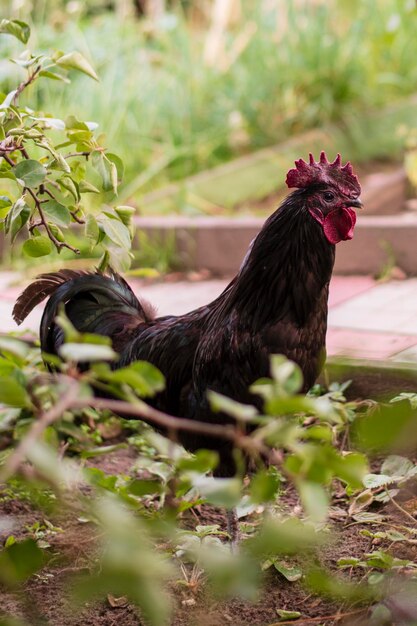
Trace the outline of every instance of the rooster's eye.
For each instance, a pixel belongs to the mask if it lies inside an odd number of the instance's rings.
[[[334,200],[335,198],[335,197],[334,193],[330,192],[325,192],[323,195],[324,198],[326,202],[330,202]]]

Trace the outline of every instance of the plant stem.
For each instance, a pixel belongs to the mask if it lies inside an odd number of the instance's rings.
[[[122,400],[118,400],[99,398],[87,398],[80,400],[74,400],[73,408],[83,408],[87,406],[101,410],[109,410],[117,414],[127,415],[153,423],[169,431],[184,430],[190,432],[194,432],[232,440],[247,438],[238,434],[237,430],[232,426],[217,425],[188,419],[175,417],[162,412],[141,401],[134,405],[128,402]]]
[[[70,213],[75,222],[76,222],[79,224],[85,224],[85,220],[81,218],[78,217],[77,214],[78,209],[77,209],[73,211],[70,211]]]
[[[83,152],[78,152],[70,153],[64,156],[65,160],[66,159],[73,157],[83,156],[88,160],[89,155],[90,157],[90,152],[88,151],[81,151]]]
[[[80,254],[80,251],[66,242],[61,242],[55,237],[50,228],[43,212],[42,206],[40,201],[37,196],[30,188],[26,188],[26,189],[32,197],[40,217],[40,224],[38,225],[43,225],[46,231],[49,238],[55,246],[58,251],[64,247],[69,249],[76,254]]]
[[[417,520],[396,501],[391,495],[388,490],[384,490],[387,495],[391,503],[404,515],[408,518],[413,521],[414,524],[416,524]]]
[[[33,424],[31,428],[14,451],[9,457],[0,473],[0,482],[6,482],[17,470],[25,458],[32,445],[33,445],[47,427],[53,423],[67,410],[71,407],[73,403],[79,395],[79,386],[77,382],[67,376],[66,381],[68,386],[66,391],[48,411],[41,413],[39,417]]]
[[[296,624],[300,625],[306,623],[318,623],[332,621],[338,621],[344,618],[362,613],[368,610],[368,608],[363,608],[352,611],[343,613],[339,613],[332,615],[328,615],[317,617],[311,617],[303,618],[296,620],[290,620],[277,622],[267,625],[270,626],[281,626],[287,624],[292,624],[293,626]]]
[[[15,164],[11,158],[6,154],[5,153],[1,153],[1,155],[10,166],[13,167],[15,166]]]
[[[41,67],[40,65],[34,69],[33,73],[29,75],[26,81],[21,82],[17,88],[16,91],[15,95],[13,96],[12,105],[16,105],[19,97],[26,87],[28,87],[37,77],[42,68]]]

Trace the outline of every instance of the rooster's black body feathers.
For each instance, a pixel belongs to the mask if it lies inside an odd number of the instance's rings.
[[[56,353],[63,340],[62,333],[54,321],[60,306],[64,305],[67,316],[79,331],[97,333],[111,337],[115,349],[120,355],[117,368],[139,359],[150,361],[160,369],[166,378],[166,389],[155,400],[155,405],[169,414],[207,422],[224,423],[228,417],[210,411],[206,397],[207,390],[211,389],[242,402],[258,402],[248,391],[248,387],[258,378],[269,375],[270,354],[282,353],[300,365],[304,376],[304,391],[313,384],[323,364],[326,332],[328,288],[334,262],[335,247],[326,240],[321,227],[307,212],[309,189],[293,192],[269,219],[253,242],[239,272],[218,298],[208,305],[181,316],[156,317],[150,306],[136,297],[123,279],[115,273],[86,273],[67,270],[42,276],[21,295],[15,307],[15,319],[20,323],[35,305],[49,295],[41,326],[41,347],[45,352]],[[218,473],[225,475],[233,472],[230,443],[211,440],[205,436],[183,433],[180,441],[191,451],[199,447],[213,447],[220,452],[221,462]]]

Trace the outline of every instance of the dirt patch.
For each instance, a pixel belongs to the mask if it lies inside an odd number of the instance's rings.
[[[41,572],[30,579],[23,593],[16,594],[0,589],[0,612],[25,619],[30,625],[73,626],[145,626],[143,621],[133,605],[113,607],[107,602],[86,605],[82,613],[75,616],[68,594],[71,580],[75,573],[88,571],[92,567],[98,548],[97,529],[73,516],[68,519],[56,510],[47,520],[64,531],[52,532],[47,538],[50,545],[48,551],[53,557]],[[335,603],[312,594],[298,582],[289,582],[272,567],[265,572],[262,593],[254,603],[238,599],[220,601],[210,596],[203,584],[193,589],[172,583],[175,612],[170,626],[217,626],[227,624],[234,626],[271,626],[279,623],[278,610],[297,610],[303,617],[294,623],[305,624],[312,618],[320,618],[320,623],[326,626],[343,623],[340,617],[353,611],[343,603]],[[384,547],[384,542],[379,542],[377,549],[372,538],[363,536],[359,531],[371,528],[369,524],[354,524],[345,514],[346,502],[342,499],[337,502],[332,515],[332,539],[321,549],[320,560],[336,573],[338,558],[355,556],[360,557],[367,552]],[[7,520],[11,529],[3,532],[3,538],[12,532],[17,538],[31,536],[33,524],[43,521],[43,515],[28,503],[3,497],[0,503],[0,520]],[[135,457],[134,450],[127,448],[90,461],[89,464],[111,474],[130,473]],[[199,524],[219,524],[223,530],[226,525],[223,511],[207,505],[203,505],[183,516],[184,527],[192,528]],[[416,558],[416,546],[390,546],[391,553],[401,558]],[[381,509],[394,525],[407,523],[401,516],[401,512],[391,505]],[[282,499],[282,506],[289,511],[298,506],[298,497],[290,488]],[[414,491],[405,494],[404,508],[415,499]],[[345,623],[352,623],[354,616],[347,615]]]

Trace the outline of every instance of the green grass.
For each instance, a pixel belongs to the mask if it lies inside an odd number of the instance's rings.
[[[33,48],[79,49],[94,65],[101,79],[99,85],[82,76],[74,75],[72,87],[65,91],[53,81],[45,81],[34,94],[27,94],[30,102],[63,117],[71,110],[83,119],[97,121],[107,137],[107,144],[124,159],[126,167],[124,195],[138,199],[142,193],[226,161],[237,155],[279,142],[300,131],[332,122],[352,125],[371,107],[379,108],[415,91],[417,83],[417,12],[414,1],[387,0],[376,8],[374,0],[326,2],[319,6],[297,6],[291,1],[274,3],[277,8],[267,11],[260,2],[246,0],[242,21],[228,34],[226,46],[230,51],[236,38],[249,21],[256,22],[256,31],[247,47],[226,72],[207,67],[203,60],[206,26],[192,27],[179,9],[165,29],[150,36],[142,21],[132,20],[122,22],[113,14],[106,13],[76,22],[68,19],[62,29],[55,28],[45,20],[34,25]],[[277,27],[284,15],[285,6],[287,26],[279,37]],[[363,136],[363,148],[366,153],[368,142],[379,138]]]

